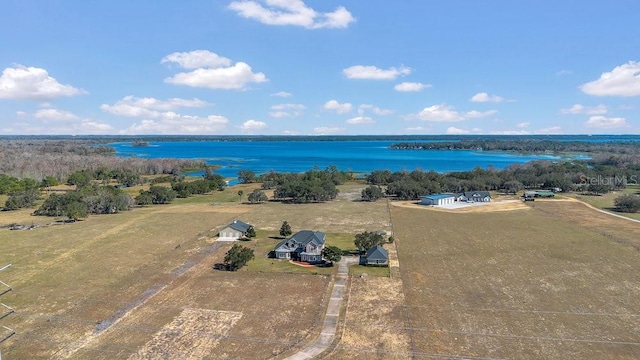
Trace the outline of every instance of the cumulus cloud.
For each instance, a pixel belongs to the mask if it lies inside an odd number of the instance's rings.
[[[496,95],[490,95],[486,92],[476,93],[473,97],[471,97],[470,101],[475,102],[486,102],[499,103],[504,101],[504,98]]]
[[[372,119],[373,118],[363,116],[359,116],[357,117],[356,117],[346,120],[346,123],[354,125],[368,124],[372,124],[376,122]]]
[[[427,131],[431,131],[433,129],[430,127],[417,126],[415,127],[409,127],[404,130],[408,131],[421,132]]]
[[[272,111],[268,114],[272,117],[275,118],[292,117],[296,117],[302,115],[302,111],[307,108],[301,104],[297,104],[288,103],[284,104],[279,104],[271,106]]]
[[[26,67],[22,65],[15,65],[15,67],[9,67],[4,69],[0,78],[0,99],[9,99],[46,100],[50,100],[63,97],[69,97],[88,93],[87,92],[69,85],[60,84],[55,78],[51,77],[45,69],[34,67]]]
[[[263,130],[267,128],[268,127],[266,123],[261,121],[251,120],[249,120],[245,122],[239,127],[244,131],[248,131],[249,132],[259,130]]]
[[[362,104],[358,106],[358,113],[361,115],[365,113],[365,111],[370,111],[377,115],[381,116],[385,116],[393,114],[393,111],[388,109],[383,109],[373,105],[369,104]]]
[[[444,104],[440,104],[438,105],[434,105],[425,108],[417,114],[417,118],[424,121],[439,122],[457,122],[472,118],[480,118],[490,116],[496,114],[497,110],[491,110],[482,112],[474,110],[465,113],[461,113],[457,111],[451,106]]]
[[[4,129],[10,133],[40,135],[44,134],[49,135],[97,135],[113,133],[116,129],[108,124],[100,121],[80,116],[69,111],[51,108],[37,110],[33,115],[21,110],[15,114],[22,120],[18,123],[14,123],[12,129]]]
[[[300,26],[309,29],[332,28],[347,28],[355,19],[349,11],[341,5],[331,12],[319,12],[309,7],[301,0],[266,0],[260,1],[242,0],[240,1],[232,1],[228,7],[242,17],[255,20],[261,23],[269,25],[283,25]]]
[[[139,135],[143,134],[148,135],[162,135],[169,134],[192,135],[211,134],[218,133],[226,128],[228,121],[224,116],[211,115],[204,117],[187,115],[183,115],[172,113],[166,113],[161,119],[144,119],[139,122],[120,132],[121,134],[134,135]]]
[[[592,81],[578,87],[586,94],[598,96],[621,96],[625,97],[640,96],[640,62],[631,61],[627,63],[616,67],[610,72],[603,73],[598,80]]]
[[[251,67],[247,64],[243,62],[238,62],[231,66],[231,60],[221,57],[214,53],[204,50],[196,50],[189,52],[171,54],[162,59],[161,63],[174,63],[188,70],[192,71],[179,73],[164,79],[166,83],[196,87],[202,87],[212,89],[244,89],[249,83],[260,83],[268,81],[264,73],[254,73]]]
[[[343,73],[347,78],[352,79],[388,80],[393,80],[400,76],[409,75],[413,69],[403,66],[399,68],[392,67],[388,69],[381,69],[373,66],[356,65],[343,69]]]
[[[585,124],[586,127],[591,128],[599,128],[606,129],[627,127],[628,125],[625,118],[619,117],[592,116],[591,116]]]
[[[523,122],[516,125],[519,128],[525,128],[529,127],[530,123],[528,122]]]
[[[351,103],[340,103],[336,100],[329,100],[331,101],[327,101],[324,105],[324,109],[329,110],[335,111],[339,114],[351,113],[353,107]]]
[[[563,132],[562,131],[561,127],[557,126],[554,126],[550,127],[539,129],[534,132],[536,134],[560,134]]]
[[[323,126],[325,127],[317,127],[313,129],[313,133],[320,135],[328,135],[340,133],[344,132],[345,130],[344,128],[327,126]]]
[[[464,129],[453,127],[448,127],[446,131],[446,134],[458,135],[459,134],[470,134],[471,132],[471,131]]]
[[[215,115],[199,116],[179,114],[174,111],[180,108],[199,108],[212,105],[197,98],[192,99],[172,98],[165,100],[161,100],[149,97],[145,98],[127,96],[112,105],[102,104],[99,108],[108,113],[118,116],[142,118],[140,122],[134,124],[120,133],[125,134],[207,134],[218,133],[225,128],[228,121],[224,116]]]
[[[195,50],[190,52],[175,52],[164,57],[161,61],[161,63],[175,63],[185,69],[194,69],[206,67],[209,68],[229,67],[232,63],[230,59],[220,56],[207,50]]]
[[[279,91],[281,92],[277,92],[270,95],[272,96],[281,97],[285,98],[293,96],[293,94],[285,91]]]
[[[40,109],[34,114],[34,118],[42,120],[46,122],[68,122],[78,120],[81,118],[71,112],[57,109],[50,108],[48,109]]]
[[[608,110],[606,106],[601,104],[595,107],[586,107],[580,104],[574,104],[572,107],[568,108],[561,109],[561,114],[572,114],[576,115],[580,114],[591,115],[602,115],[607,114]]]
[[[426,88],[430,88],[432,86],[429,84],[425,84],[418,82],[402,82],[402,83],[395,85],[394,88],[396,91],[403,92],[418,92]]]

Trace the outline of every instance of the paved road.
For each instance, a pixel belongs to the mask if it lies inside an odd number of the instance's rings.
[[[358,262],[358,257],[343,257],[339,263],[338,271],[332,288],[331,295],[327,308],[323,325],[320,336],[312,343],[297,353],[284,359],[287,360],[299,360],[310,359],[325,351],[333,342],[337,329],[341,304],[346,292],[346,283],[348,276],[348,266]]]

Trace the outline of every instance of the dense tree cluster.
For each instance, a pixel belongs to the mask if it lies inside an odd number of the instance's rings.
[[[99,186],[94,184],[90,186],[86,186],[76,191],[71,191],[64,194],[52,194],[46,198],[44,202],[34,213],[34,215],[47,216],[66,216],[72,219],[84,218],[90,214],[111,214],[130,209],[134,203],[130,196],[118,189],[112,186]]]
[[[322,251],[322,256],[327,260],[333,263],[334,262],[338,262],[341,260],[342,254],[342,250],[339,248],[335,246],[326,246]]]
[[[365,232],[357,234],[354,241],[355,246],[361,251],[366,251],[371,248],[384,243],[384,236],[377,232],[373,232],[365,231]]]
[[[470,171],[443,173],[439,173],[432,171],[391,172],[387,170],[374,171],[365,177],[366,181],[373,185],[387,185],[386,194],[395,196],[399,199],[416,199],[423,195],[441,192],[459,192],[481,190],[489,191],[493,190],[514,193],[523,189],[558,188],[564,191],[582,191],[600,194],[613,190],[625,188],[628,183],[638,183],[640,179],[640,161],[633,156],[615,156],[595,157],[587,161],[535,161],[524,164],[512,165],[502,170],[476,168]]]
[[[172,182],[172,188],[180,198],[185,198],[195,194],[204,194],[214,190],[223,190],[226,186],[226,181],[222,175],[213,173],[209,174],[205,174],[204,178],[190,181],[182,177]]]
[[[224,259],[224,263],[226,270],[231,271],[236,271],[245,265],[251,260],[254,259],[254,252],[252,249],[242,246],[238,244],[234,244],[232,248],[227,252]]]
[[[153,185],[147,190],[141,190],[139,195],[135,199],[135,203],[138,205],[163,204],[169,204],[177,197],[177,193],[173,190],[169,188],[163,186]]]
[[[104,168],[117,171],[126,171],[139,175],[170,174],[177,174],[185,169],[202,169],[205,163],[200,160],[170,159],[144,159],[133,157],[117,157],[113,148],[105,146],[96,146],[96,140],[38,139],[1,139],[0,144],[0,173],[22,179],[27,178],[33,179],[38,182],[49,176],[64,182],[72,173],[83,170],[91,174],[98,172],[100,168]]]
[[[5,203],[4,210],[16,210],[22,208],[34,207],[36,201],[39,197],[39,190],[35,189],[28,189],[28,190],[13,192],[11,194]]]
[[[614,203],[616,210],[621,211],[619,212],[634,213],[640,211],[640,196],[633,194],[626,194],[621,196],[614,199]]]
[[[334,165],[322,170],[315,168],[304,173],[279,173],[271,172],[261,175],[258,180],[262,182],[262,188],[265,189],[275,188],[274,193],[274,198],[278,200],[284,200],[301,203],[314,202],[322,202],[335,199],[339,191],[336,186],[339,185],[352,178],[352,174],[343,171],[339,171]]]
[[[361,195],[362,200],[365,201],[374,202],[381,198],[383,198],[385,195],[381,187],[376,185],[372,185],[362,190]]]
[[[264,191],[258,189],[254,189],[248,196],[248,201],[253,204],[258,203],[260,203],[264,202],[268,200],[268,198]]]
[[[258,178],[257,177],[255,172],[251,170],[245,170],[247,169],[243,170],[239,170],[238,173],[238,179],[239,183],[244,184],[252,183],[256,182]]]

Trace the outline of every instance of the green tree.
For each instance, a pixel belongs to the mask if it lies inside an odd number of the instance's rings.
[[[32,207],[35,205],[35,201],[39,198],[39,192],[35,189],[30,189],[23,191],[12,193],[9,197],[5,203],[5,210],[16,210],[22,208]]]
[[[365,251],[375,246],[380,245],[384,242],[384,237],[380,234],[376,232],[370,232],[366,231],[356,235],[354,242],[355,246],[361,251]]]
[[[254,189],[253,192],[248,195],[248,198],[249,202],[254,203],[260,203],[268,200],[268,198],[264,191],[258,190],[260,189]]]
[[[621,196],[614,199],[614,204],[617,210],[621,212],[631,213],[635,213],[640,211],[640,196],[632,194],[626,194]]]
[[[362,190],[361,196],[363,201],[375,202],[379,199],[384,197],[384,194],[382,190],[379,186],[372,185]]]
[[[279,232],[280,236],[285,237],[289,236],[292,234],[292,230],[291,227],[287,221],[283,221]]]
[[[247,230],[246,236],[249,238],[253,238],[257,236],[256,235],[255,228],[252,226],[250,226]]]
[[[249,262],[250,260],[254,259],[254,252],[253,250],[235,243],[232,248],[227,252],[224,259],[224,263],[226,267],[229,271],[236,271]]]
[[[339,262],[341,259],[342,254],[342,250],[339,248],[335,246],[326,246],[322,251],[322,256],[327,260],[333,263],[334,262]]]
[[[149,190],[153,200],[152,201],[153,204],[168,204],[172,202],[177,196],[176,192],[169,188],[161,186],[151,186]]]
[[[250,170],[239,170],[238,173],[238,179],[241,184],[245,184],[252,183],[256,182],[257,178],[255,172],[254,172]]]
[[[51,176],[45,176],[47,177],[43,178],[40,184],[41,187],[47,188],[58,185],[61,183],[55,177]]]
[[[243,190],[239,190],[237,193],[240,199],[240,202],[242,202],[242,197],[244,193],[244,191]]]
[[[151,205],[153,202],[153,196],[147,191],[141,190],[139,195],[135,197],[135,201],[137,205],[145,206],[146,205]]]
[[[68,204],[67,204],[64,210],[64,215],[71,220],[76,221],[82,218],[86,218],[89,213],[87,205],[80,201],[74,201]]]

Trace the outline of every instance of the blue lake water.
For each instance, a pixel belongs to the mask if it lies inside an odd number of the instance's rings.
[[[203,141],[151,142],[149,147],[134,147],[130,142],[109,144],[115,148],[118,156],[135,156],[143,158],[165,158],[204,159],[208,164],[221,166],[217,173],[229,178],[237,178],[237,171],[243,169],[251,170],[259,174],[273,170],[277,172],[304,172],[316,166],[323,168],[334,165],[340,169],[361,173],[368,173],[374,170],[409,171],[417,169],[443,172],[471,170],[476,167],[502,169],[512,164],[523,163],[540,159],[552,160],[560,157],[539,154],[533,155],[484,151],[444,150],[392,150],[388,146],[399,141],[372,140],[360,141],[347,140],[343,141],[267,141]]]

